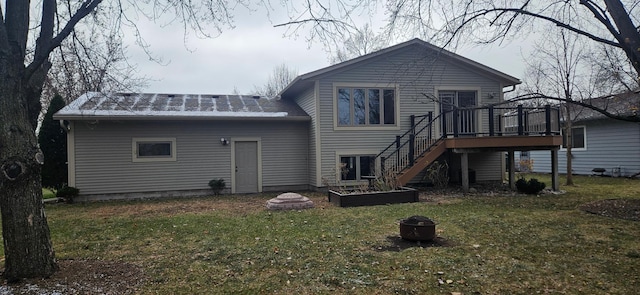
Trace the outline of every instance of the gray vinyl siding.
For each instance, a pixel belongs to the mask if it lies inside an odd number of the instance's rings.
[[[335,175],[336,165],[336,154],[349,151],[368,150],[382,151],[385,147],[392,143],[396,135],[400,135],[410,128],[410,115],[422,115],[435,110],[434,102],[424,95],[434,95],[437,86],[442,90],[458,90],[476,86],[479,90],[478,104],[492,103],[497,102],[498,98],[488,99],[489,93],[501,93],[502,89],[500,83],[452,62],[445,61],[446,56],[425,57],[422,47],[416,46],[411,46],[381,58],[373,59],[364,64],[355,65],[343,71],[320,78],[320,87],[319,91],[320,101],[319,109],[320,119],[322,170],[322,177],[331,177]],[[400,117],[396,118],[400,123],[400,130],[358,130],[354,131],[340,130],[334,130],[334,83],[391,83],[400,85],[397,97],[400,102]],[[501,179],[501,173],[482,173],[492,178]],[[500,169],[500,161],[489,165]],[[482,127],[487,128],[487,120],[482,120]]]
[[[502,179],[502,159],[503,153],[498,153],[494,152],[486,153],[468,153],[468,161],[469,169],[475,171],[475,178],[476,182],[497,181]],[[461,168],[460,170],[461,154],[450,152],[450,156],[445,156],[449,161],[451,181],[458,183],[460,182],[460,176]]]
[[[574,123],[574,127],[585,126],[586,142],[586,149],[576,149],[572,150],[573,157],[572,166],[573,173],[587,175],[592,174],[592,168],[604,168],[608,171],[604,174],[610,175],[614,168],[620,167],[622,176],[629,176],[640,171],[640,124],[610,120],[600,120],[583,123]],[[531,151],[531,157],[534,161],[533,168],[534,172],[549,173],[551,170],[550,151]],[[562,149],[559,152],[559,173],[566,173],[566,150]]]
[[[309,140],[308,144],[309,156],[308,165],[309,169],[308,173],[309,177],[308,183],[313,186],[320,186],[316,182],[317,177],[316,172],[316,157],[317,149],[316,151],[317,118],[315,90],[315,87],[311,87],[296,99],[296,102],[312,119],[309,126]]]
[[[502,172],[502,157],[503,153],[498,153],[495,152],[491,153],[485,153],[469,154],[469,168],[475,170],[476,176],[476,181],[480,182],[489,181],[495,181],[503,179]]]
[[[220,138],[255,137],[261,139],[262,148],[263,178],[263,188],[285,186],[308,185],[308,122],[226,122],[214,121],[166,122],[132,121],[118,122],[100,121],[95,123],[76,122],[74,130],[75,142],[76,186],[83,195],[98,194],[170,191],[208,189],[208,181],[214,178],[224,178],[228,188],[231,186],[231,145],[221,145]],[[176,139],[177,159],[173,162],[132,162],[132,141],[133,137],[167,137]]]

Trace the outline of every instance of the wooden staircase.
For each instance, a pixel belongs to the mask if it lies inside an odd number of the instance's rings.
[[[490,105],[481,107],[461,108],[454,107],[451,111],[441,113],[434,118],[431,111],[426,115],[417,116],[411,115],[411,128],[403,134],[396,137],[395,141],[380,152],[376,157],[380,162],[382,176],[388,173],[395,175],[399,185],[404,186],[437,159],[448,149],[482,149],[494,151],[498,150],[507,152],[515,150],[557,150],[561,144],[560,129],[560,109],[549,105],[542,107],[525,107],[521,105],[515,107],[501,107]],[[477,129],[474,118],[486,118],[488,125],[485,131]],[[466,160],[462,160],[461,166],[464,167]],[[463,175],[463,187],[465,187]]]
[[[380,162],[381,174],[385,175],[389,173],[395,175],[400,185],[405,185],[431,164],[448,149],[480,148],[496,150],[511,151],[520,146],[524,150],[547,149],[556,149],[559,145],[554,141],[559,140],[560,128],[560,109],[549,105],[542,107],[525,107],[521,105],[515,107],[499,107],[490,105],[481,107],[461,108],[454,107],[452,111],[444,112],[433,118],[432,111],[425,115],[419,116],[411,115],[411,128],[401,135],[396,137],[395,141],[380,152],[376,157]],[[477,128],[474,118],[486,118],[488,130],[481,130]]]
[[[377,156],[380,160],[383,172],[390,172],[396,175],[399,186],[403,186],[427,167],[446,151],[445,142],[443,138],[437,138],[434,134],[434,123],[439,118],[433,118],[432,113],[422,116],[411,116],[412,128],[400,136],[397,136],[395,141],[386,148]]]
[[[402,186],[406,185],[407,183],[432,163],[446,151],[446,146],[443,139],[442,139],[431,145],[430,149],[423,153],[415,160],[413,165],[406,168],[399,172],[397,180],[399,185]]]

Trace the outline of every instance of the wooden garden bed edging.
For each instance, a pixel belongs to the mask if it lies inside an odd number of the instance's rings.
[[[367,192],[342,194],[338,192],[331,190],[328,191],[328,198],[329,202],[341,207],[368,206],[402,203],[419,202],[419,194],[417,190],[411,188],[403,187],[398,190],[379,192]]]

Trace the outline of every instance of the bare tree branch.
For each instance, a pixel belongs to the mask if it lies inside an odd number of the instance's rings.
[[[493,104],[492,105],[496,106],[520,101],[524,101],[536,99],[541,99],[580,106],[594,111],[612,119],[630,122],[640,122],[640,114],[637,109],[629,109],[629,114],[621,113],[615,113],[608,111],[606,107],[595,105],[588,102],[601,100],[604,101],[616,98],[610,95],[595,97],[585,101],[569,100],[564,98],[551,96],[540,93],[528,93],[526,94],[520,95],[506,101]]]
[[[42,45],[40,51],[36,51],[33,61],[26,67],[25,76],[28,80],[38,67],[40,67],[48,58],[50,53],[59,46],[64,39],[67,38],[77,24],[97,7],[103,0],[87,0],[81,5],[59,33],[48,42]],[[43,18],[46,18],[45,14],[49,14],[54,13],[54,10],[45,11],[43,6]]]
[[[11,50],[13,54],[17,54],[24,59],[29,29],[28,23],[29,21],[29,1],[6,1],[6,7],[5,24],[7,35],[7,50]]]
[[[571,31],[589,38],[597,42],[603,43],[612,46],[621,48],[620,44],[601,37],[595,35],[586,31],[575,27],[569,24],[563,22],[557,19],[540,14],[532,12],[518,8],[491,8],[493,9],[482,10],[477,12],[467,20],[463,24],[460,28],[479,18],[495,13],[503,14],[508,12],[513,13],[515,17],[519,15],[527,15],[550,22],[557,26]],[[513,17],[509,22],[506,31],[511,27],[513,21]]]
[[[604,0],[607,6],[607,9],[611,15],[618,29],[619,34],[615,36],[622,46],[627,56],[640,76],[640,33],[630,18],[622,3],[618,0]]]

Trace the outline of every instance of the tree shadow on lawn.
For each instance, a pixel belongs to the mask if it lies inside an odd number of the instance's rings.
[[[454,242],[450,241],[443,237],[437,237],[430,241],[411,241],[403,239],[400,236],[394,235],[390,236],[387,236],[386,240],[390,244],[375,246],[375,250],[379,252],[389,251],[392,252],[399,252],[411,248],[420,248],[443,247],[453,247],[457,245]]]

